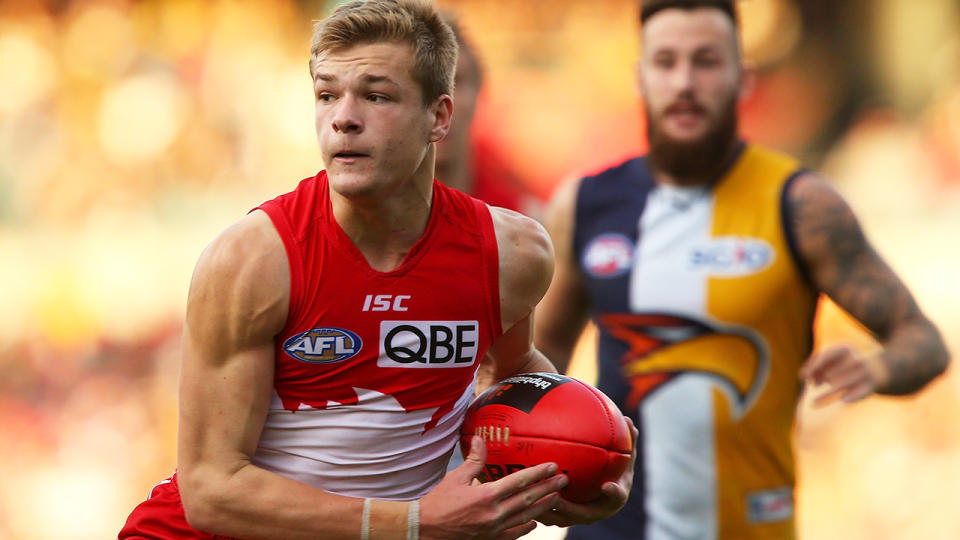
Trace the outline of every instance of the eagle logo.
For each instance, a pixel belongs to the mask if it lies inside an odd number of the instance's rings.
[[[625,343],[629,348],[619,360],[630,383],[631,391],[626,404],[632,409],[654,390],[681,373],[695,372],[705,374],[715,378],[731,402],[731,412],[735,420],[741,418],[753,405],[766,384],[770,369],[769,347],[763,337],[751,329],[735,325],[726,325],[670,314],[642,313],[638,314],[608,314],[600,317],[600,322],[609,334]]]

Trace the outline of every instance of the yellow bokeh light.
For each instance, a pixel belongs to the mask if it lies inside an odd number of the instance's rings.
[[[50,53],[29,36],[14,32],[0,34],[0,82],[0,116],[17,112],[47,97],[56,81],[56,64]]]
[[[69,24],[62,42],[64,68],[73,75],[88,80],[95,80],[105,76],[113,76],[123,66],[132,59],[132,54],[136,49],[130,21],[125,13],[116,8],[105,5],[90,4],[79,11]]]
[[[165,73],[150,73],[131,77],[104,92],[99,113],[99,133],[102,146],[108,157],[119,164],[133,164],[156,158],[171,145],[182,126],[187,108],[187,101],[183,91],[174,77]]]

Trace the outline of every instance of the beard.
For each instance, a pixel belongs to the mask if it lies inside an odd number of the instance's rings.
[[[721,107],[717,120],[702,137],[694,141],[684,142],[677,141],[664,133],[647,104],[646,108],[647,121],[647,133],[649,144],[649,156],[653,168],[662,171],[681,183],[696,183],[711,180],[720,173],[737,140],[738,134],[737,99],[735,94]]]

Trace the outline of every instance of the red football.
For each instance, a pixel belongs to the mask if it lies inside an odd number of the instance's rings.
[[[528,373],[506,379],[492,386],[475,399],[469,408],[461,429],[460,444],[461,452],[467,456],[472,436],[480,436],[486,441],[488,452],[483,481],[494,480],[521,469],[547,462],[554,462],[569,479],[569,484],[560,494],[567,499],[576,502],[587,502],[600,497],[603,483],[617,480],[628,465],[631,451],[631,437],[625,419],[610,399],[594,387],[571,377],[550,373]]]

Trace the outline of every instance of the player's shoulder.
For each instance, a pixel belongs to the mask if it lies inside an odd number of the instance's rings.
[[[285,324],[290,298],[290,276],[284,245],[268,216],[257,209],[228,227],[207,246],[199,258],[191,280],[187,311],[188,324],[199,324],[207,328],[218,328],[220,333],[239,339],[260,336],[271,336],[277,333]]]
[[[787,186],[784,196],[789,210],[795,213],[824,208],[828,208],[837,206],[846,207],[846,203],[843,197],[828,178],[814,171],[802,170],[793,177]]]
[[[491,216],[498,243],[502,251],[517,251],[521,253],[510,253],[516,256],[525,256],[540,257],[552,253],[552,246],[549,235],[543,226],[536,220],[519,212],[501,207],[489,206]]]
[[[273,285],[280,287],[289,282],[289,273],[284,244],[267,214],[260,210],[255,210],[229,226],[209,243],[199,258],[194,274],[194,280],[216,286],[221,290],[240,290],[254,294]]]
[[[554,255],[553,245],[549,234],[539,222],[518,212],[498,207],[490,207],[499,253],[501,284],[507,290],[501,290],[501,296],[532,294],[538,301],[546,290],[553,273]]]

